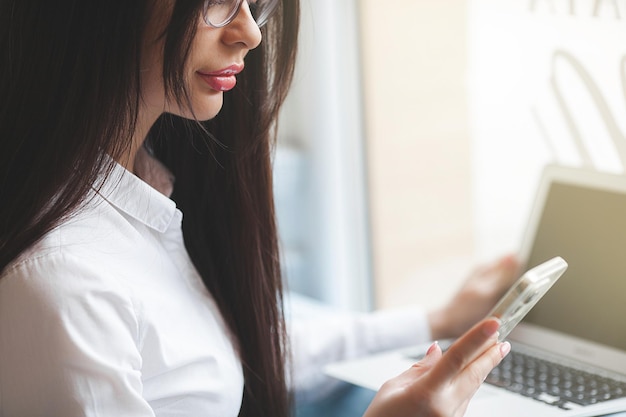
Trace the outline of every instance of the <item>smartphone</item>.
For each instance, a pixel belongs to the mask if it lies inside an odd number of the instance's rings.
[[[557,256],[529,270],[520,277],[509,290],[500,300],[487,316],[500,318],[501,324],[499,331],[499,341],[503,341],[523,318],[563,274],[568,266],[565,260]]]

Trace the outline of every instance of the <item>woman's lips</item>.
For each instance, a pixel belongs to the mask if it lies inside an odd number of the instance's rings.
[[[198,75],[214,90],[219,91],[228,91],[234,88],[236,84],[236,75],[243,70],[243,65],[236,64],[214,72],[205,73],[198,71]]]

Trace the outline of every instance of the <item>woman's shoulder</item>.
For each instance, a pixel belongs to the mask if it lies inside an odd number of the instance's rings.
[[[80,241],[82,237],[78,236],[63,240],[63,226],[61,225],[45,235],[42,239],[29,248],[3,270],[0,276],[0,300],[3,296],[18,297],[25,297],[41,303],[54,303],[68,301],[74,297],[78,299],[92,292],[104,291],[110,294],[116,293],[122,298],[129,300],[130,295],[125,287],[116,276],[114,265],[107,266],[107,260],[98,261],[97,257],[85,256],[85,249]]]
[[[152,190],[126,175],[121,179],[113,180],[114,187],[96,189],[77,210],[57,225],[0,272],[0,300],[15,297],[33,303],[56,305],[71,302],[82,303],[83,298],[91,296],[107,305],[113,303],[124,308],[140,310],[145,296],[145,283],[152,283],[165,276],[173,275],[174,268],[163,245],[172,230],[179,230],[180,217],[172,206],[173,202],[165,197],[157,198]]]
[[[78,259],[84,256],[85,249],[103,251],[107,245],[115,244],[124,233],[123,229],[123,222],[119,220],[120,216],[108,207],[105,201],[97,196],[86,203],[54,227],[28,248],[10,264],[0,276],[4,276],[9,271],[16,268],[27,268],[32,264],[56,262],[62,258],[68,260],[73,258]]]
[[[28,250],[16,261],[2,272],[0,279],[0,351],[4,352],[0,360],[0,386],[12,395],[1,405],[6,409],[48,408],[49,410],[62,409],[68,415],[85,413],[76,411],[76,399],[80,398],[80,387],[88,382],[91,394],[96,393],[101,397],[109,391],[112,381],[121,386],[135,388],[117,398],[120,402],[140,399],[135,389],[140,386],[142,331],[142,316],[133,294],[104,262],[95,263],[83,257],[80,249],[73,246],[78,239],[62,240],[64,226],[60,225]],[[35,397],[29,394],[32,390],[39,392]],[[56,411],[49,411],[55,415],[61,415]],[[34,403],[24,403],[25,399]]]
[[[97,197],[86,204],[47,233],[18,257],[0,273],[0,291],[7,288],[12,281],[19,281],[22,288],[54,286],[53,295],[68,291],[73,291],[79,286],[99,285],[111,288],[120,287],[116,276],[119,270],[116,259],[134,245],[131,228],[124,224],[124,219],[102,199]]]

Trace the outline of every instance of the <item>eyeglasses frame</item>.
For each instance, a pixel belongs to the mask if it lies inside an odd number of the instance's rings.
[[[208,12],[209,4],[208,6],[209,1],[208,0],[204,2],[203,13],[203,19],[206,24],[214,28],[222,28],[226,26],[232,22],[237,16],[241,9],[244,0],[236,0],[235,6],[230,13],[224,20],[224,21],[218,24],[215,24],[209,20],[206,16]],[[259,16],[258,20],[254,19],[259,27],[263,26],[267,23],[277,6],[280,0],[273,0],[274,4],[265,15]]]

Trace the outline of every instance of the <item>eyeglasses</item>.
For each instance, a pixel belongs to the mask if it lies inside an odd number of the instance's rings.
[[[204,4],[203,15],[206,24],[215,28],[220,28],[225,26],[232,22],[239,12],[244,0],[206,0]],[[247,0],[252,16],[259,27],[265,25],[278,5],[280,0]]]

